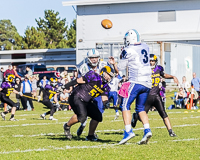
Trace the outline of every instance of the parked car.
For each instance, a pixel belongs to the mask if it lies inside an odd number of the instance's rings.
[[[70,77],[72,78],[73,76],[73,72],[76,71],[77,71],[77,69],[76,65],[61,65],[57,66],[51,66],[47,67],[47,71],[56,71],[61,73],[65,70],[67,70]]]
[[[51,79],[49,78],[57,75],[57,72],[55,70],[51,71],[48,71],[46,67],[46,65],[39,63],[27,63],[29,64],[25,64],[19,65],[17,67],[17,71],[20,76],[23,77],[27,74],[26,68],[27,66],[31,68],[30,69],[33,71],[33,75],[38,75],[39,79],[42,79],[44,75],[45,77],[46,75],[47,79]]]

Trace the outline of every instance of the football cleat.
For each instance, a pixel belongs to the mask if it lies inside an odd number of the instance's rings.
[[[172,137],[176,137],[177,135],[173,132],[169,134],[171,138]]]
[[[71,140],[72,138],[72,136],[70,132],[70,127],[66,125],[68,124],[66,122],[63,126],[64,130],[64,135],[65,133],[66,138]]]
[[[41,114],[40,116],[44,121],[46,118],[44,114]]]
[[[85,127],[85,126],[82,125],[78,128],[77,133],[78,138],[82,133]]]
[[[124,135],[123,139],[119,142],[120,146],[122,144],[124,144],[130,139],[134,137],[135,137],[135,135],[132,129],[128,132],[127,133],[124,129],[124,134],[122,135]]]
[[[55,119],[52,115],[51,117],[50,115],[49,120],[56,120],[57,121],[59,119]]]
[[[144,130],[144,135],[141,141],[137,143],[140,145],[145,144],[147,144],[149,140],[152,136],[151,128],[150,130],[149,128]]]
[[[138,114],[137,113],[133,113],[131,122],[131,126],[134,128],[135,128],[138,118]]]
[[[119,116],[119,112],[116,112],[114,120],[117,120]]]
[[[13,118],[8,119],[11,121],[19,121],[13,117]]]
[[[99,139],[94,135],[89,135],[86,137],[86,141],[97,141]]]
[[[1,111],[1,116],[4,121],[5,121],[5,117],[6,115],[2,112]]]

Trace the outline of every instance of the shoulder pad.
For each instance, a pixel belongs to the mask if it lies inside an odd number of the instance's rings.
[[[160,71],[164,71],[164,69],[161,65],[157,65],[157,66]]]
[[[83,76],[84,75],[89,71],[87,63],[85,63],[81,65],[79,69],[79,73]]]
[[[108,63],[104,61],[100,61],[99,63],[99,67],[100,69],[107,65],[108,65]]]

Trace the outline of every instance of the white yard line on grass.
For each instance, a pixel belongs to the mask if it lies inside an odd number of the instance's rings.
[[[60,147],[50,146],[46,148],[31,149],[23,150],[8,151],[4,151],[0,152],[0,154],[4,154],[19,153],[31,152],[38,151],[36,152],[41,151],[45,151],[60,150],[78,149],[84,149],[99,148],[106,148],[115,147],[115,146],[119,147],[118,143],[114,144],[105,144],[101,145],[85,146],[68,146]],[[172,142],[189,141],[196,141],[200,139],[198,138],[192,138],[188,139],[184,139],[180,140],[182,139],[176,140],[167,140]],[[126,145],[132,145],[136,143],[134,143],[126,143]],[[157,141],[152,141],[154,142],[149,142],[152,143],[157,143]]]
[[[0,128],[13,127],[17,127],[26,126],[30,126],[43,125],[52,125],[59,124],[63,124],[66,122],[59,122],[55,123],[34,123],[26,124],[14,125],[10,125],[0,126]]]
[[[63,133],[63,132],[61,133],[43,133],[32,135],[11,135],[14,137],[30,137],[43,136],[47,136],[62,135]],[[110,129],[112,130],[99,130],[95,131],[96,133],[109,132],[120,132],[124,130],[120,129],[116,129],[118,130],[114,129]],[[172,127],[186,127],[195,126],[199,126],[200,124],[186,124],[182,125],[176,125]],[[160,129],[167,128],[164,126],[160,126],[162,127],[153,127],[150,129],[158,129],[158,128]],[[144,130],[144,128],[136,128],[138,129],[133,129],[133,131],[142,130]],[[75,133],[73,132],[73,134],[77,134]],[[2,136],[0,137],[4,137],[6,136]],[[82,132],[85,133],[85,131]],[[57,122],[56,124],[58,124]]]

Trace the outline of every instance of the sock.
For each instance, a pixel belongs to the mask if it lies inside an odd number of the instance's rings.
[[[149,123],[147,123],[143,125],[144,127],[144,129],[149,129],[150,127]]]
[[[87,123],[87,118],[86,121],[84,123],[80,124],[85,127]]]
[[[11,114],[11,118],[14,118],[14,114]]]
[[[131,124],[127,125],[125,125],[125,131],[128,132],[131,130]]]
[[[117,113],[118,111],[116,108],[115,112]]]
[[[54,116],[50,116],[49,119],[52,119],[53,117]]]
[[[5,115],[9,113],[10,112],[6,111],[2,113],[6,114]]]
[[[173,129],[170,129],[168,131],[170,135],[173,131],[171,130]]]

